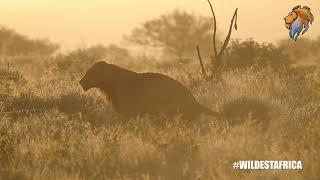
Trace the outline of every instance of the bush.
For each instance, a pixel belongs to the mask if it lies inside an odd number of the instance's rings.
[[[8,81],[6,82],[11,81],[15,83],[25,81],[25,80],[22,74],[18,71],[13,71],[6,69],[0,69],[0,81],[3,82]]]
[[[291,64],[290,59],[284,55],[283,50],[271,44],[263,43],[259,43],[251,39],[242,42],[238,40],[233,40],[230,45],[226,50],[226,55],[225,53],[224,59],[225,67],[234,69],[235,68],[240,68],[254,66],[254,65],[261,66],[265,66],[269,65],[274,67]]]
[[[278,44],[279,48],[283,50],[283,51],[286,55],[288,57],[296,64],[300,64],[307,65],[311,64],[320,63],[319,59],[320,53],[320,36],[316,39],[299,39],[299,41],[285,40],[281,40]]]
[[[53,43],[46,39],[32,39],[26,36],[22,35],[18,33],[13,30],[3,27],[0,27],[0,47],[2,50],[2,55],[12,56],[29,55],[42,55],[47,56],[52,54],[57,51],[59,48],[58,44]]]
[[[103,46],[101,45],[98,45],[87,48],[75,50],[67,54],[61,54],[56,57],[57,67],[57,73],[62,73],[66,76],[70,76],[73,79],[79,79],[84,72],[95,62],[101,60],[105,60],[105,58],[108,58],[109,63],[120,64],[126,62],[126,63],[130,62],[133,58],[127,49],[119,47],[116,45]]]
[[[27,81],[19,71],[15,71],[4,69],[0,69],[0,107],[2,103],[5,102],[7,97],[13,94],[17,91],[18,87],[27,83]]]

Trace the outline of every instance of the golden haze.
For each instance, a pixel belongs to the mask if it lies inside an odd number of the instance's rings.
[[[210,16],[210,11],[206,0],[163,0],[159,1],[141,0],[132,1],[128,0],[121,1],[101,0],[25,0],[0,0],[0,24],[12,28],[21,33],[38,38],[48,38],[61,44],[64,49],[76,48],[86,45],[90,45],[100,43],[116,43],[120,42],[123,35],[128,33],[135,27],[147,19],[153,18],[177,8],[183,9]],[[215,0],[213,3],[217,15],[220,31],[225,32],[228,27],[229,21],[235,8],[239,7],[239,31],[233,34],[233,38],[240,38],[245,39],[251,37],[259,41],[273,42],[282,38],[287,38],[288,33],[284,23],[283,18],[290,12],[291,8],[302,2],[294,0],[277,1],[275,0],[264,1],[248,0]],[[317,20],[320,15],[320,1],[316,0],[305,0],[302,5],[310,6],[315,17],[315,21],[310,30],[305,36],[313,38],[319,36],[320,28],[320,24]]]

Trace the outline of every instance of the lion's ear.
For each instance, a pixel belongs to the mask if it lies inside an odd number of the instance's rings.
[[[301,5],[298,5],[296,6],[291,10],[295,10],[301,8]]]
[[[303,9],[306,9],[310,11],[312,9],[307,6],[303,6]]]
[[[110,64],[105,61],[99,61],[101,64],[107,65]]]
[[[97,65],[103,65],[108,64],[104,61],[98,61],[94,63]]]

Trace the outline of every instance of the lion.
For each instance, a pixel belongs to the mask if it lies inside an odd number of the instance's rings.
[[[180,113],[182,114],[183,118],[189,119],[193,119],[202,113],[214,116],[218,116],[219,114],[199,104],[189,90],[179,82],[165,75],[158,73],[139,73],[111,64],[109,64],[103,61],[99,61],[89,68],[82,79],[79,82],[85,92],[92,88],[98,88],[104,93],[115,111],[128,117],[132,117],[143,114],[162,114],[170,116]]]
[[[314,20],[314,17],[312,13],[310,8],[306,6],[301,7],[301,5],[297,5],[299,6],[294,7],[290,13],[284,19],[286,28],[290,30],[289,33],[290,37],[295,40],[297,39],[303,29],[302,36],[309,28],[309,21],[311,25],[312,24]]]

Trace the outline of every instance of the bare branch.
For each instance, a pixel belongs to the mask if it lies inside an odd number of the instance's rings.
[[[213,34],[212,38],[213,44],[214,56],[212,59],[212,63],[213,67],[211,71],[212,71],[212,74],[210,76],[214,77],[219,81],[221,81],[221,73],[223,66],[222,68],[221,58],[224,54],[224,52],[230,40],[231,34],[232,34],[232,30],[233,24],[236,31],[237,29],[237,17],[238,7],[235,11],[231,20],[229,31],[223,44],[218,54],[216,40],[217,26],[216,17],[213,8],[213,6],[210,0],[207,0],[207,1],[210,6],[213,18]],[[202,74],[203,74],[207,77],[205,70],[203,67],[202,59],[200,53],[199,47],[197,46],[198,55],[199,57],[200,65],[202,69]]]
[[[237,15],[238,7],[235,11],[232,19],[231,22],[229,29],[228,35],[227,36],[222,47],[221,48],[219,53],[217,57],[217,60],[221,58],[222,57],[227,46],[230,40],[231,35],[232,31],[232,29],[233,23],[234,25],[235,30],[237,30]],[[235,22],[235,25],[234,23]]]
[[[200,64],[201,70],[202,70],[202,74],[205,79],[207,79],[207,77],[208,77],[204,67],[201,55],[199,47],[199,45],[196,46],[197,51]]]
[[[217,58],[218,54],[217,52],[216,41],[216,30],[217,32],[216,23],[216,17],[213,9],[212,2],[211,4],[210,0],[207,0],[210,6],[213,18],[213,24],[214,22],[213,26],[214,30],[212,39],[213,43],[213,46],[215,58]]]

